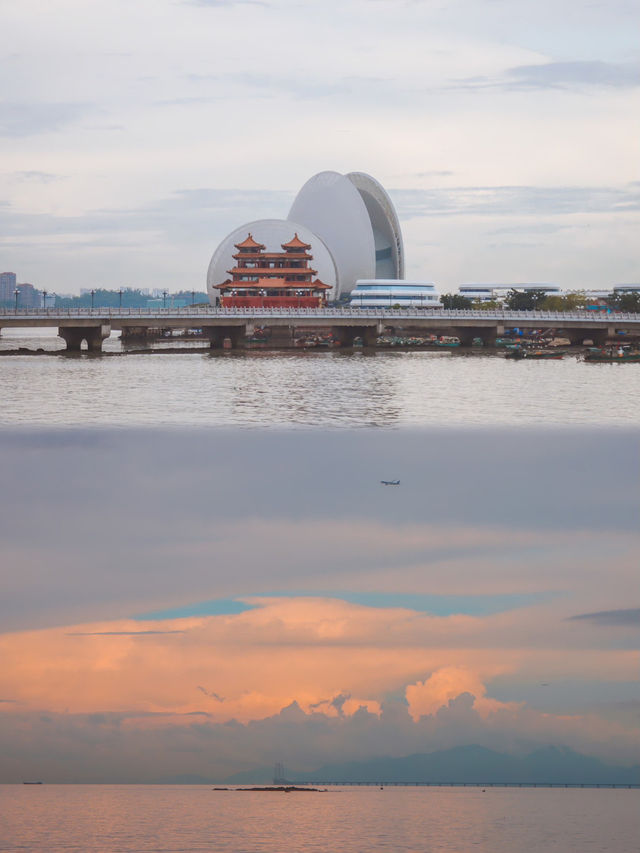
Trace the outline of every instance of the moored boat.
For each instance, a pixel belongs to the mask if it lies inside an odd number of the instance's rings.
[[[441,336],[439,339],[433,342],[433,345],[443,348],[455,348],[460,346],[461,342],[459,338],[455,336]]]
[[[613,363],[640,362],[640,350],[633,350],[627,346],[600,348],[595,347],[591,348],[585,353],[584,358],[585,362],[606,363]]]

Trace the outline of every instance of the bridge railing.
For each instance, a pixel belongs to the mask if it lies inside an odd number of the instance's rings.
[[[503,321],[505,325],[517,325],[518,321],[540,320],[540,325],[561,325],[561,321],[587,321],[600,323],[607,322],[613,323],[624,322],[640,323],[640,313],[595,311],[586,310],[568,311],[517,311],[506,309],[496,309],[489,311],[465,309],[415,309],[334,307],[322,308],[246,308],[242,307],[226,308],[215,307],[145,308],[108,308],[17,308],[0,308],[0,318],[65,320],[69,318],[106,320],[135,318],[164,320],[190,318],[197,319],[233,317],[244,317],[252,319],[314,317],[320,319],[343,318],[403,319],[407,320],[424,319],[495,321]]]

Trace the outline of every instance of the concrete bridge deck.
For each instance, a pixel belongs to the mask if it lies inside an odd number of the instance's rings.
[[[408,327],[426,332],[455,335],[466,345],[475,337],[480,337],[489,345],[509,328],[534,329],[553,329],[577,344],[588,338],[599,344],[621,332],[640,335],[640,313],[593,311],[560,312],[495,310],[487,311],[435,309],[369,309],[351,308],[289,309],[264,308],[260,309],[186,307],[177,309],[101,308],[87,309],[0,309],[0,327],[57,327],[59,335],[64,338],[69,349],[79,349],[82,342],[86,340],[89,350],[100,351],[103,341],[113,330],[144,331],[152,328],[175,329],[199,328],[208,333],[213,346],[220,346],[225,337],[235,346],[240,346],[246,336],[250,336],[258,324],[276,329],[284,327],[311,328],[322,326],[331,328],[336,338],[348,347],[356,337],[361,337],[366,345],[373,345],[376,337],[389,327]]]

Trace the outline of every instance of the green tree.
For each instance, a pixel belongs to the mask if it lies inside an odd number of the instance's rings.
[[[197,290],[191,291],[182,290],[176,293],[170,294],[174,299],[186,301],[188,305],[192,305],[192,299],[194,305],[203,304],[209,304],[209,298],[206,292]]]
[[[567,310],[565,297],[557,295],[548,295],[541,305],[542,310],[553,311],[563,311]]]
[[[445,309],[455,309],[462,310],[472,308],[472,300],[459,294],[446,294],[439,297],[442,304]]]
[[[534,289],[523,291],[512,289],[507,295],[505,302],[505,306],[512,310],[536,310],[542,307],[544,302],[547,297],[547,293],[541,289]]]
[[[490,311],[495,310],[501,309],[503,306],[501,302],[491,299],[493,300],[474,300],[472,306],[474,310]]]
[[[605,299],[606,304],[612,309],[625,312],[640,312],[640,292],[636,291],[616,291]]]

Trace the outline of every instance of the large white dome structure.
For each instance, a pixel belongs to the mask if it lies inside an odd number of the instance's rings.
[[[391,200],[382,186],[373,178],[365,173],[353,172],[346,175],[325,170],[309,179],[296,196],[286,219],[257,220],[238,227],[223,240],[213,254],[207,274],[207,287],[210,300],[214,304],[218,294],[216,286],[228,280],[228,270],[233,267],[234,246],[250,233],[270,251],[276,251],[296,233],[311,246],[314,266],[321,281],[332,286],[331,298],[336,299],[349,294],[359,279],[402,279],[404,275],[404,252],[400,225]]]

